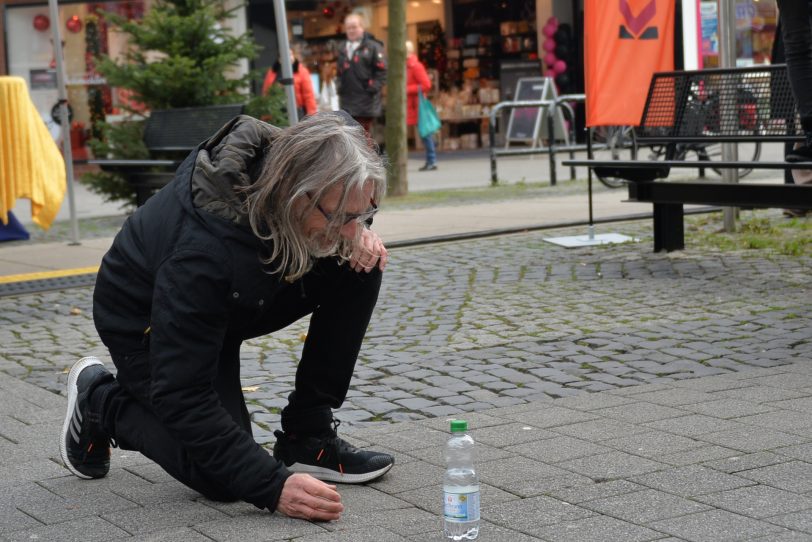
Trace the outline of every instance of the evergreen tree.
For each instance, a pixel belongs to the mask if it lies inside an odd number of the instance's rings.
[[[235,36],[228,33],[222,24],[239,8],[227,9],[223,0],[157,0],[141,20],[130,20],[112,13],[104,13],[107,21],[128,35],[130,47],[123,59],[100,58],[97,68],[110,85],[130,89],[134,93],[133,98],[151,109],[163,109],[210,105],[245,100],[244,93],[251,81],[253,73],[235,79],[228,74],[244,59],[256,57],[257,48],[250,33]]]
[[[108,85],[129,90],[133,102],[140,102],[149,110],[204,106],[226,103],[246,102],[246,113],[281,126],[287,125],[284,91],[272,88],[267,96],[249,96],[248,91],[256,73],[249,73],[241,77],[233,77],[241,60],[255,58],[258,47],[249,33],[234,37],[223,24],[242,6],[227,10],[224,0],[156,0],[142,19],[130,19],[108,11],[103,14],[104,22],[128,36],[129,47],[123,58],[113,59],[100,54],[96,59],[96,70],[105,77]],[[97,158],[137,159],[150,158],[142,142],[143,118],[139,115],[113,125],[101,121],[93,126],[94,138],[88,143]],[[127,205],[135,204],[134,189],[119,175],[102,171],[85,174],[82,178],[92,191],[99,193],[108,201],[121,200]]]

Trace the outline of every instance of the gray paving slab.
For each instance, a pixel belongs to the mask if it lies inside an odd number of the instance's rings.
[[[680,452],[703,447],[705,443],[690,438],[659,431],[651,431],[649,432],[605,440],[600,443],[604,446],[627,452],[636,455],[653,459],[657,459],[666,454]]]
[[[751,480],[774,487],[797,493],[801,493],[812,492],[812,464],[800,461],[790,461],[783,463],[752,469],[738,473],[738,475]]]
[[[131,534],[141,534],[179,527],[184,527],[228,517],[220,511],[197,502],[189,501],[175,501],[114,512],[103,513],[100,517]]]
[[[539,529],[544,526],[556,524],[561,522],[589,517],[596,515],[595,513],[582,507],[567,503],[546,496],[530,497],[517,502],[503,503],[483,509],[482,515],[483,519],[498,525],[518,530],[525,533],[538,536]]]
[[[767,466],[774,465],[790,461],[787,457],[772,452],[764,451],[746,454],[738,454],[730,457],[704,462],[703,466],[716,470],[730,474],[756,469]]]
[[[796,492],[791,492],[763,485],[750,486],[727,491],[702,495],[694,497],[695,500],[745,516],[760,519],[783,514],[805,510],[812,514],[812,498],[800,495]]]
[[[713,433],[721,431],[730,430],[741,429],[742,425],[734,421],[721,419],[699,414],[689,414],[676,418],[670,418],[648,422],[644,422],[643,426],[650,428],[688,437],[693,437],[707,433]]]
[[[675,452],[665,452],[664,454],[657,456],[657,460],[663,463],[675,466],[684,466],[697,464],[715,460],[733,457],[740,455],[739,451],[714,445],[708,445]]]
[[[189,528],[179,528],[175,529],[170,529],[156,533],[149,533],[125,539],[129,542],[210,542],[211,538]]]
[[[612,450],[604,446],[591,443],[587,441],[565,436],[559,436],[553,438],[545,439],[507,447],[507,450],[526,457],[554,463],[570,459],[606,453]]]
[[[809,440],[806,436],[806,428],[810,426],[809,416],[802,413],[790,411],[780,411],[739,418],[735,420],[742,424],[742,428],[699,435],[697,438],[708,442],[742,450],[748,452],[804,443]]]
[[[769,535],[768,538],[774,535],[782,534],[787,531],[780,526],[721,510],[711,510],[690,515],[649,523],[650,527],[692,542],[739,540],[746,540]]]
[[[633,482],[656,489],[683,496],[690,497],[753,485],[755,485],[752,481],[741,477],[716,471],[697,465],[691,465],[673,469],[663,470],[630,478]]]
[[[767,521],[771,523],[785,527],[796,531],[800,531],[807,534],[812,534],[812,513],[809,509],[804,511],[796,512],[770,517]]]
[[[129,533],[97,516],[90,516],[83,518],[25,530],[17,531],[3,535],[5,540],[13,542],[19,541],[44,540],[56,541],[63,540],[83,540],[98,542],[131,538]]]
[[[556,464],[558,466],[597,481],[603,481],[629,477],[639,474],[658,471],[668,467],[664,464],[634,455],[619,451],[613,451],[587,457],[563,461]]]
[[[205,536],[207,540],[215,540],[225,542],[235,542],[247,540],[288,540],[300,537],[311,537],[328,533],[320,524],[291,519],[278,514],[270,515],[266,512],[254,508],[255,512],[250,514],[240,515],[237,519],[229,517],[212,521],[200,522],[194,526],[194,531]]]
[[[409,539],[390,529],[378,526],[369,526],[363,525],[355,528],[349,528],[336,531],[313,536],[301,537],[297,540],[307,540],[311,542],[376,542],[382,540],[391,540],[397,542],[408,541]]]
[[[639,525],[707,510],[711,508],[710,506],[661,491],[649,489],[587,501],[579,505],[599,513],[624,520]]]
[[[477,440],[483,489],[483,540],[623,540],[810,539],[807,502],[811,498],[810,473],[812,370],[811,310],[807,304],[810,258],[693,251],[657,255],[638,245],[568,251],[545,244],[542,233],[395,250],[350,393],[338,416],[343,421],[340,431],[360,446],[392,451],[398,460],[393,471],[367,486],[341,487],[347,516],[335,524],[311,524],[269,514],[244,503],[213,503],[188,490],[142,456],[114,449],[112,473],[104,480],[85,484],[66,472],[52,443],[64,416],[64,370],[83,353],[106,354],[92,327],[90,287],[0,299],[0,539],[85,540],[97,535],[104,540],[290,539],[291,532],[301,540],[433,540],[441,537],[439,511],[444,446],[450,417],[465,416]],[[293,381],[306,319],[276,334],[247,342],[243,354],[243,382],[260,388],[249,396],[259,438],[269,445]],[[631,223],[618,228],[638,236],[649,224]]]
[[[507,541],[514,542],[532,542],[541,540],[540,538],[534,537],[513,529],[511,529],[485,521],[481,521],[479,540]],[[409,537],[409,540],[416,542],[435,542],[438,540],[443,540],[444,536],[440,529],[434,532]]]
[[[608,540],[622,540],[632,542],[643,542],[660,540],[664,534],[646,527],[607,516],[596,516],[578,520],[565,522],[540,528],[534,532],[545,539],[566,542],[602,542]]]
[[[578,504],[589,501],[611,497],[639,491],[646,489],[647,487],[624,480],[613,480],[611,481],[605,481],[554,490],[547,493],[548,495],[567,503]]]

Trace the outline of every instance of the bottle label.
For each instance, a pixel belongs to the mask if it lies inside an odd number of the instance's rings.
[[[480,491],[460,493],[454,493],[444,492],[444,514],[445,520],[452,522],[459,522],[478,521],[480,518]]]

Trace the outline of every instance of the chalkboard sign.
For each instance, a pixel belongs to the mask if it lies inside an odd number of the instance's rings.
[[[540,139],[547,137],[547,116],[545,107],[511,108],[506,139],[506,148],[513,142],[519,142],[528,143],[535,147]],[[557,94],[552,78],[546,77],[530,77],[518,79],[513,100],[519,101],[556,100]],[[556,139],[565,138],[566,131],[563,116],[559,109],[556,113],[556,121],[554,126]]]

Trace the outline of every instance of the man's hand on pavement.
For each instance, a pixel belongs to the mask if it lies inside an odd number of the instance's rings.
[[[311,520],[324,521],[338,520],[344,509],[340,495],[336,490],[336,486],[327,484],[307,474],[301,473],[294,473],[286,481],[283,487],[277,507],[277,511],[289,517]]]

